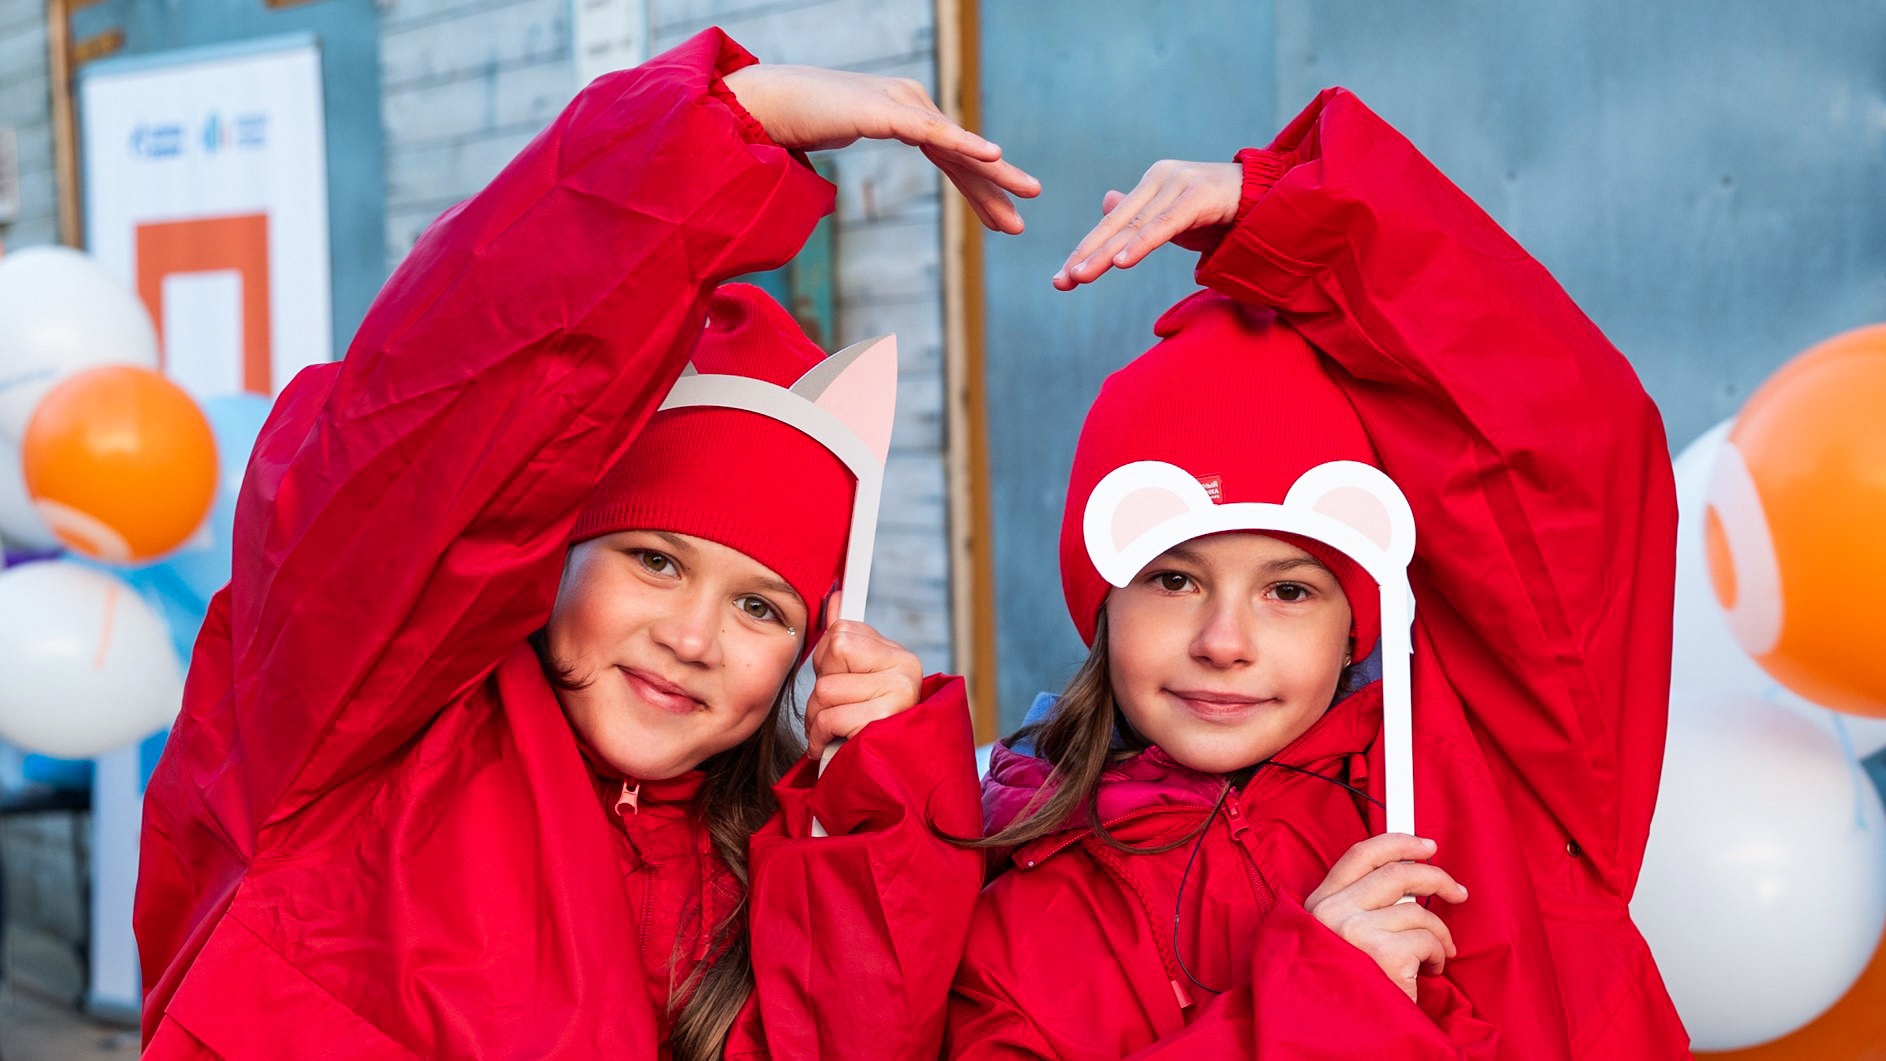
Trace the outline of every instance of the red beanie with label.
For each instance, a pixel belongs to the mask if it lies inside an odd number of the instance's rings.
[[[626,530],[654,530],[700,537],[736,549],[773,571],[796,590],[816,624],[825,599],[842,574],[855,486],[850,470],[818,441],[770,417],[738,409],[691,407],[656,412],[617,463],[605,472],[575,524],[571,543]],[[752,285],[730,284],[719,287],[709,301],[706,326],[690,362],[699,373],[748,376],[788,389],[826,356],[783,307]]]
[[[1329,461],[1348,460],[1380,467],[1357,412],[1313,348],[1269,311],[1202,290],[1169,309],[1154,327],[1161,342],[1107,378],[1088,414],[1074,456],[1059,545],[1063,585],[1070,614],[1085,643],[1092,645],[1101,608],[1111,588],[1089,558],[1083,530],[1087,501],[1101,480],[1117,468],[1140,460],[1172,463],[1204,484],[1217,503],[1282,503],[1295,481],[1309,469]],[[1351,606],[1355,660],[1366,658],[1380,633],[1379,587],[1360,565],[1327,544],[1293,534],[1259,531],[1309,552],[1336,575]]]

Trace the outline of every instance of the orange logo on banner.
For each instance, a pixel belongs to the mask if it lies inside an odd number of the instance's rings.
[[[160,368],[164,366],[165,328],[163,309],[163,280],[170,275],[232,269],[239,275],[242,287],[242,370],[244,391],[272,395],[270,297],[267,214],[249,214],[140,224],[136,228],[137,290],[156,328],[160,345]]]

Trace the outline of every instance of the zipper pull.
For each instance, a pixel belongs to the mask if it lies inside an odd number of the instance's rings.
[[[1229,829],[1233,842],[1238,845],[1244,856],[1245,865],[1250,876],[1250,882],[1262,916],[1268,916],[1274,904],[1274,893],[1258,866],[1259,854],[1250,825],[1236,800],[1229,800],[1224,804]]]
[[[1236,799],[1230,799],[1225,802],[1225,810],[1228,824],[1233,839],[1242,843],[1244,835],[1249,832],[1250,827],[1242,812]]]
[[[621,815],[639,813],[639,792],[642,784],[638,781],[631,782],[625,779],[622,790],[615,807],[617,814]]]

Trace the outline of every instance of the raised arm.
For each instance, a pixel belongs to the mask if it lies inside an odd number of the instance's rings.
[[[1675,512],[1670,466],[1660,418],[1629,365],[1546,272],[1408,142],[1346,90],[1324,92],[1265,149],[1240,152],[1241,166],[1162,162],[1130,196],[1109,196],[1110,217],[1075,252],[1056,284],[1065,288],[1131,264],[1174,236],[1209,249],[1197,272],[1201,284],[1274,309],[1337,365],[1387,470],[1413,504],[1420,539],[1412,572],[1420,615],[1446,656],[1436,661],[1460,694],[1505,788],[1558,826],[1526,833],[1536,861],[1580,849],[1616,896],[1630,896],[1641,860],[1659,776],[1667,703]]]
[[[276,821],[402,744],[548,616],[571,525],[598,477],[625,449],[681,371],[701,327],[703,298],[718,281],[786,261],[832,204],[832,189],[787,148],[838,147],[861,138],[895,138],[918,147],[951,178],[991,229],[1021,230],[1010,195],[1034,195],[1035,181],[1002,159],[999,149],[948,120],[914,81],[799,67],[764,67],[715,29],[638,68],[596,80],[481,193],[436,221],[381,293],[342,365],[311,369],[290,386],[256,448],[240,503],[231,594],[234,725],[253,822]]]
[[[599,474],[626,446],[682,368],[701,323],[701,299],[717,280],[788,259],[832,201],[831,188],[765,134],[720,80],[754,59],[718,31],[707,31],[639,68],[598,78],[480,194],[448,212],[427,231],[376,299],[342,364],[309,369],[289,387],[257,443],[239,504],[232,589],[233,704],[256,823],[277,819],[409,740],[431,715],[484,675],[549,613],[571,524]]]
[[[1567,838],[1584,851],[1616,894],[1627,898],[1634,887],[1659,780],[1667,708],[1675,513],[1671,468],[1660,416],[1630,366],[1547,273],[1405,139],[1345,90],[1327,90],[1264,151],[1244,155],[1248,210],[1199,272],[1205,284],[1272,306],[1356,380],[1349,389],[1386,469],[1414,503],[1421,542],[1415,562],[1416,594],[1446,658],[1438,661],[1517,788],[1535,796],[1565,833],[1532,837],[1559,859]]]

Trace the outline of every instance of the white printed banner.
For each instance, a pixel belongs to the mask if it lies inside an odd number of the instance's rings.
[[[272,396],[301,368],[333,357],[324,115],[319,53],[311,38],[235,50],[203,49],[103,62],[84,71],[80,91],[88,251],[139,294],[157,327],[165,372],[200,399],[242,390]]]

